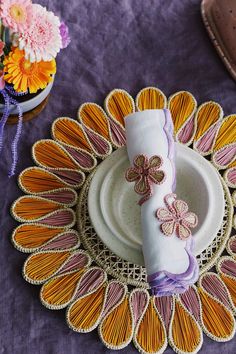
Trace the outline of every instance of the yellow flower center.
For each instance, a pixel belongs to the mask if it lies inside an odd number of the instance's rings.
[[[26,19],[26,13],[22,7],[21,6],[17,4],[13,4],[10,8],[9,12],[10,12],[11,17],[17,22],[24,22]]]
[[[23,64],[23,68],[26,70],[31,68],[31,63],[29,61],[25,61]]]
[[[20,61],[20,65],[22,73],[26,74],[27,75],[28,75],[35,71],[36,67],[35,69],[35,65],[36,64],[32,63],[24,58],[23,57]]]

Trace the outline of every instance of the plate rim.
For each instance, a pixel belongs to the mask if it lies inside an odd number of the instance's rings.
[[[101,165],[101,163],[96,169],[90,184],[88,195],[88,210],[91,222],[98,236],[105,245],[114,253],[120,257],[125,259],[126,261],[138,264],[144,267],[144,262],[143,255],[140,255],[141,247],[140,249],[134,248],[136,247],[129,246],[129,251],[124,247],[125,243],[115,236],[104,221],[103,215],[102,214],[100,202],[94,207],[92,200],[93,196],[95,190],[91,186],[93,183],[94,177],[99,169]],[[216,176],[219,182],[218,187],[219,191],[217,192],[221,193],[222,205],[222,210],[219,214],[221,218],[219,222],[214,224],[218,225],[212,233],[214,235],[206,246],[199,247],[199,249],[196,255],[200,254],[212,243],[216,236],[219,230],[223,220],[225,207],[224,190],[221,179],[219,174],[208,160],[201,156],[189,147],[184,146],[179,143],[175,143],[177,146],[177,151],[187,151],[191,154],[193,153],[196,158],[193,163],[196,165],[196,160],[200,161],[200,164],[203,159],[205,164],[208,164],[210,173]],[[211,197],[219,194],[214,192],[215,186],[213,187],[210,182],[208,183],[211,193]],[[118,154],[123,154],[123,151],[125,151],[126,147],[122,147],[112,152]],[[95,226],[92,220],[95,220],[100,217],[99,222]],[[100,186],[100,192],[102,188],[103,180],[96,187]],[[97,177],[101,179],[102,172]],[[100,199],[100,193],[96,193],[98,194],[97,198]],[[107,235],[105,238],[100,234]],[[102,224],[104,228],[102,231],[101,226]],[[208,178],[204,179],[209,182]],[[203,228],[206,222],[204,221]],[[208,225],[210,222],[208,220]],[[112,155],[108,156],[111,157]]]

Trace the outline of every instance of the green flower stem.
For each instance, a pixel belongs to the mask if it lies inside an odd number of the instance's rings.
[[[6,40],[6,29],[2,24],[2,41],[5,42]]]

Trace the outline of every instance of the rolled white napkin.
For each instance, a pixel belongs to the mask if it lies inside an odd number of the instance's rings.
[[[143,251],[148,280],[154,295],[163,296],[183,292],[198,279],[198,264],[192,253],[193,241],[190,228],[197,225],[197,217],[188,210],[187,204],[177,198],[174,194],[176,180],[175,165],[175,146],[173,136],[173,125],[170,112],[165,110],[147,110],[129,115],[125,118],[127,150],[131,166],[126,173],[126,179],[131,182],[135,182],[135,191],[141,195],[140,203],[141,207],[141,218],[143,238]]]

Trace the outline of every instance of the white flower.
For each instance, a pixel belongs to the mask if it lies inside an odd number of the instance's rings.
[[[39,61],[49,61],[56,57],[58,53],[62,47],[62,41],[60,33],[60,19],[51,12],[47,11],[45,7],[37,4],[33,4],[33,9],[32,20],[30,25],[19,37],[19,48],[25,51],[25,55],[26,59],[32,62]]]

